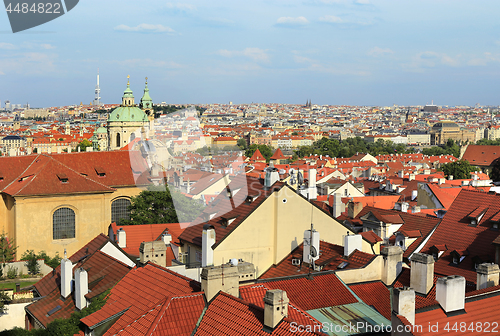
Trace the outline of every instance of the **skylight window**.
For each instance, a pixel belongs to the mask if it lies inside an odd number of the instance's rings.
[[[98,176],[103,177],[107,176],[106,175],[106,174],[105,170],[101,167],[95,167],[95,170]]]
[[[68,176],[64,173],[58,173],[56,174],[59,180],[63,183],[68,183]]]

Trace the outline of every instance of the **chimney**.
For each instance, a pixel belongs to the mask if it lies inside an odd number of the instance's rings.
[[[216,234],[213,226],[208,224],[203,225],[202,242],[202,267],[205,267],[214,265],[214,252],[212,246],[215,242]]]
[[[456,275],[453,275],[445,277],[439,278],[438,277],[436,285],[436,299],[439,303],[443,310],[447,313],[465,309],[464,308],[465,304],[465,291],[466,281],[464,277]]]
[[[398,172],[398,176],[399,178],[403,178],[404,176],[404,171],[402,170]]]
[[[316,169],[309,169],[308,176],[308,199],[311,200],[317,199],[316,177],[316,173],[317,173]]]
[[[59,146],[57,146],[57,153],[60,154],[62,153],[62,148]]]
[[[360,213],[363,208],[363,206],[361,202],[354,202],[350,201],[348,204],[348,217],[350,218],[354,218]]]
[[[439,186],[440,185],[445,183],[446,182],[445,178],[439,178],[438,181]]]
[[[232,265],[230,263],[217,266],[211,266],[203,268],[201,274],[201,290],[204,291],[208,302],[221,290],[236,297],[239,297],[239,277],[238,266]]]
[[[488,263],[484,263],[477,266],[477,290],[495,286],[499,285],[499,276],[500,270],[498,264]]]
[[[319,259],[320,243],[320,236],[318,231],[312,229],[304,231],[303,252],[303,262],[310,263],[315,260]]]
[[[350,235],[349,234],[344,237],[344,256],[348,256],[353,252],[356,250],[362,251],[362,237],[360,234]]]
[[[282,319],[288,316],[288,308],[289,300],[285,291],[278,289],[271,290],[267,290],[267,291],[264,297],[264,326],[268,328],[273,329],[280,323]]]
[[[88,292],[88,274],[86,270],[81,267],[75,270],[75,305],[77,309],[81,310],[87,306],[87,302],[85,296]]]
[[[117,231],[118,245],[121,248],[126,248],[126,233],[124,229],[122,228],[121,228]]]
[[[412,201],[416,199],[418,196],[418,190],[412,190],[412,194],[411,199]]]
[[[172,236],[168,233],[164,233],[162,236],[162,239],[165,244],[166,245],[170,244],[172,240]]]
[[[382,281],[387,285],[392,285],[402,270],[402,260],[403,252],[401,248],[397,246],[387,246],[382,249],[381,254],[383,258]]]
[[[418,293],[425,295],[430,291],[433,285],[434,267],[434,259],[431,255],[420,253],[414,253],[411,257],[411,273],[410,286]]]
[[[342,202],[342,197],[340,193],[336,193],[333,195],[334,199],[332,210],[332,214],[334,218],[336,218],[340,216],[345,209],[345,207],[343,203]]]
[[[71,293],[72,277],[72,268],[73,266],[71,260],[67,259],[66,249],[64,253],[64,257],[61,261],[61,295],[63,298],[67,298]]]
[[[407,211],[408,213],[409,203],[406,202],[402,202],[401,205],[401,211],[406,213]]]
[[[411,288],[393,288],[393,297],[392,304],[393,310],[395,314],[403,316],[413,325],[415,324],[415,291]]]
[[[453,180],[454,176],[453,178],[453,175],[449,175],[448,178],[448,180]]]
[[[273,166],[270,166],[264,169],[265,173],[264,186],[266,188],[270,188],[275,182],[279,181],[279,173],[277,169]]]
[[[149,242],[142,242],[139,248],[140,262],[144,264],[150,261],[155,263],[161,266],[166,267],[166,246],[163,241],[151,241]]]
[[[409,174],[409,181],[411,181],[415,180],[415,174]]]
[[[412,207],[412,213],[419,213],[421,209],[420,206],[415,205],[415,206]]]

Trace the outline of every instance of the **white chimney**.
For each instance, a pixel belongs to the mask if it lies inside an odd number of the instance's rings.
[[[382,282],[387,285],[392,285],[401,272],[402,270],[402,264],[403,252],[401,248],[397,246],[385,246],[380,253],[383,257],[383,263]]]
[[[310,263],[315,260],[319,259],[320,245],[320,237],[319,232],[314,230],[308,230],[304,231],[303,252],[303,262]]]
[[[475,175],[471,176],[473,177],[473,180],[478,180],[478,175],[473,174]]]
[[[272,166],[273,167],[270,166],[264,169],[265,173],[264,185],[266,188],[270,188],[275,182],[279,181],[279,173],[277,169]]]
[[[464,309],[465,303],[465,291],[466,281],[464,277],[456,275],[452,275],[446,277],[438,278],[436,285],[436,299],[446,313]]]
[[[288,316],[288,308],[289,300],[285,291],[278,289],[274,289],[272,290],[267,290],[264,299],[264,326],[268,328],[273,329],[277,326],[282,319]]]
[[[415,174],[409,174],[409,181],[411,181],[415,180]]]
[[[420,206],[415,205],[415,206],[412,207],[412,213],[419,213],[421,209]]]
[[[408,212],[409,205],[410,204],[406,202],[402,202],[401,205],[401,211],[404,212]]]
[[[88,292],[88,275],[86,270],[81,267],[75,270],[75,305],[77,309],[81,310],[87,306],[87,302],[85,296]]]
[[[404,316],[413,326],[415,323],[415,291],[411,288],[393,288],[393,301],[392,305],[393,307],[393,311],[398,315]]]
[[[403,178],[404,176],[404,170],[403,172],[402,170],[398,172],[398,176],[399,178]]]
[[[334,218],[336,218],[340,216],[345,209],[345,207],[343,203],[342,202],[342,197],[340,193],[336,193],[332,196],[334,196],[334,200],[332,210],[332,214]]]
[[[425,295],[427,295],[430,290],[433,286],[434,272],[434,258],[430,255],[425,254],[421,253],[414,253],[411,257],[411,265],[410,286],[418,293]]]
[[[65,249],[64,257],[61,261],[61,296],[65,298],[66,298],[71,294],[72,288],[71,290],[72,278],[72,268],[73,266],[71,260],[68,259],[66,255],[66,251]]]
[[[353,235],[349,235],[349,234],[345,236],[344,241],[344,256],[348,256],[353,252],[356,250],[362,251],[362,236],[359,234]]]
[[[125,248],[127,247],[126,240],[126,233],[124,229],[122,228],[121,228],[117,231],[118,245],[121,248]]]
[[[411,199],[412,201],[416,199],[418,195],[418,190],[412,190],[412,194]]]
[[[162,237],[163,241],[165,244],[166,245],[170,244],[172,240],[172,236],[168,233],[164,233]]]
[[[316,177],[316,169],[309,169],[308,178],[308,199],[311,200],[317,199]]]
[[[206,267],[209,266],[214,265],[214,254],[212,246],[215,242],[216,234],[213,226],[208,224],[203,225],[202,242],[202,267]]]
[[[499,276],[500,270],[498,264],[488,263],[484,263],[477,266],[477,290],[495,286],[499,285]]]
[[[453,175],[449,175],[448,178],[448,180],[453,180],[454,176],[453,178]]]

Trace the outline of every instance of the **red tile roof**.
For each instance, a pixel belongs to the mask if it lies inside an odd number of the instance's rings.
[[[351,269],[363,267],[370,263],[375,258],[374,254],[370,254],[357,250],[347,257],[343,257],[344,247],[323,241],[320,241],[320,254],[319,259],[315,261],[315,265],[321,266],[323,271],[332,270],[337,270],[339,265],[345,261],[349,264],[342,269]],[[292,265],[292,259],[300,259],[302,262],[303,247],[303,243],[302,243],[296,248],[278,264],[272,266],[265,272],[261,275],[260,279],[265,279],[295,275],[300,274],[308,274],[310,271],[309,264],[300,262],[300,266]]]
[[[293,277],[288,278],[268,279],[266,281],[257,283],[269,289],[280,289],[285,290],[290,301],[295,303],[299,307],[305,310],[309,310],[335,306],[358,302],[356,298],[341,280],[337,276],[335,273],[330,272],[314,273],[311,280],[306,276]]]
[[[124,328],[148,311],[152,309],[162,300],[168,297],[173,297],[200,291],[200,284],[193,280],[185,277],[167,269],[152,263],[148,263],[143,267],[133,269],[112,289],[109,297],[105,305],[98,311],[80,320],[86,325],[91,327],[108,318],[117,314],[124,312],[104,335],[112,335]]]
[[[52,291],[60,286],[60,265],[50,273],[45,276],[39,281],[33,285],[40,296],[45,296],[52,292]],[[92,240],[71,256],[68,258],[75,264],[82,258],[86,255],[92,254],[101,248],[105,243],[109,241],[108,237],[103,234],[100,234]]]
[[[500,157],[500,147],[493,145],[468,145],[462,158],[463,160],[467,160],[471,165],[482,166],[491,166],[496,159]]]
[[[143,336],[184,335],[191,335],[206,305],[206,301],[203,292],[193,294],[189,294],[165,298],[156,305],[121,330],[116,333],[116,335]]]
[[[261,153],[259,149],[257,149],[254,153],[250,159],[252,161],[263,161],[261,160],[265,161],[265,159]]]
[[[90,256],[79,262],[74,267],[75,270],[82,267],[87,271],[88,275],[89,293],[85,296],[90,299],[97,296],[113,286],[130,270],[129,266],[98,250]],[[40,322],[45,326],[49,323],[58,318],[69,318],[72,312],[76,310],[73,295],[65,299],[61,299],[60,287],[55,287],[49,294],[29,305],[25,309]],[[62,307],[48,317],[48,312],[58,306]]]
[[[391,294],[389,290],[383,283],[379,281],[374,281],[376,282],[362,283],[349,285],[349,288],[364,302],[368,305],[372,306],[382,315],[386,318],[390,320],[391,318]]]
[[[500,210],[500,195],[468,190],[462,190],[453,203],[442,220],[442,221],[426,244],[422,249],[422,253],[430,253],[430,246],[445,244],[448,249],[435,263],[435,273],[442,275],[460,275],[465,277],[468,281],[476,283],[476,273],[474,269],[473,260],[474,257],[480,257],[482,262],[494,261],[495,253],[495,247],[492,243],[500,234],[498,231],[491,230],[491,223],[490,219],[496,215]],[[487,210],[478,226],[471,226],[471,220],[468,215],[479,207]],[[451,265],[452,259],[450,253],[455,250],[460,251],[468,250],[468,255],[457,266]]]
[[[286,159],[288,158],[284,156],[280,148],[277,148],[276,150],[270,159],[273,160],[277,160]]]
[[[282,322],[277,325],[275,329],[271,332],[264,330],[264,309],[232,296],[223,292],[219,292],[211,302],[201,321],[201,322],[194,335],[205,336],[224,335],[231,336],[236,335],[255,336],[260,335],[264,336],[271,335],[296,335],[297,333],[293,331],[292,324],[293,320],[289,317],[284,318]],[[305,331],[300,335],[324,335],[319,332],[309,332]]]

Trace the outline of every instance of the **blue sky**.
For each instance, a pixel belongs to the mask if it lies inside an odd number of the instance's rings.
[[[101,95],[104,103],[119,103],[129,74],[136,98],[140,98],[144,84],[144,77],[148,76],[151,96],[155,102],[182,103],[271,103],[304,103],[308,99],[317,104],[384,105],[415,105],[433,102],[440,105],[500,105],[500,23],[498,17],[500,2],[487,0],[479,2],[456,0],[399,0],[395,1],[357,0],[192,1],[184,2],[113,0],[81,0],[76,7],[65,15],[50,22],[23,32],[12,34],[6,12],[0,13],[0,101],[10,100],[14,103],[29,103],[33,106],[59,106],[92,101],[98,66],[101,74]]]

